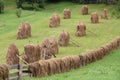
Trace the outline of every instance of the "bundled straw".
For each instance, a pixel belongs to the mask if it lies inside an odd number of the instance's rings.
[[[68,46],[69,42],[70,36],[68,32],[62,31],[59,36],[58,44],[61,46]]]
[[[9,73],[8,66],[4,64],[0,64],[0,80],[8,80],[8,75]]]
[[[23,60],[24,60],[28,63],[32,63],[36,61],[39,61],[41,58],[41,47],[38,45],[28,44],[24,46],[24,51],[25,51],[23,55],[22,56]]]
[[[10,44],[8,48],[8,50],[6,56],[6,62],[8,65],[12,65],[20,63],[19,62],[19,58],[16,56],[20,54],[19,53],[18,49],[15,44]]]
[[[82,7],[82,12],[81,10],[82,15],[87,15],[88,13],[88,7],[89,6],[85,5],[83,6]]]

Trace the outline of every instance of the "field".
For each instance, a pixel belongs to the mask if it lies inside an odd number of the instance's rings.
[[[101,20],[100,18],[100,23],[98,24],[91,24],[90,21],[90,13],[94,11],[96,11],[100,14],[101,14],[103,9],[106,8],[108,9],[109,16],[111,15],[111,11],[113,6],[107,5],[109,6],[107,6],[103,4],[97,5],[99,4],[90,4],[88,5],[89,9],[89,15],[84,16],[82,15],[81,14],[81,6],[83,5],[72,4],[74,3],[63,2],[55,4],[52,4],[46,5],[45,10],[43,9],[39,11],[34,11],[22,10],[22,16],[19,18],[18,19],[15,13],[16,11],[15,3],[9,1],[9,2],[6,3],[6,6],[4,14],[0,14],[0,63],[5,63],[5,56],[7,52],[7,48],[11,43],[15,43],[19,49],[21,55],[24,51],[24,45],[29,44],[29,40],[31,44],[41,44],[42,40],[53,35],[58,39],[59,33],[63,30],[70,32],[71,40],[74,40],[80,43],[80,47],[76,47],[75,45],[70,42],[70,45],[67,47],[60,47],[59,50],[59,54],[55,56],[60,57],[70,55],[77,55],[82,53],[91,49],[95,49],[106,43],[110,41],[117,36],[119,36],[120,34],[120,20],[119,20],[109,17],[109,20]],[[120,63],[118,62],[119,60],[120,50],[118,49],[119,50],[112,52],[115,54],[111,54],[104,59],[100,61],[93,63],[77,70],[74,70],[70,72],[62,74],[60,74],[45,78],[41,78],[41,80],[71,80],[75,79],[76,80],[80,79],[85,80],[97,80],[95,79],[102,80],[119,80],[119,76],[120,68],[119,70]],[[32,27],[32,37],[27,39],[19,40],[16,39],[16,34],[19,26],[21,22],[30,22]],[[57,13],[60,15],[61,19],[61,23],[60,27],[56,28],[49,28],[48,26],[49,22],[49,18],[53,13]],[[87,27],[87,35],[84,37],[76,37],[75,34],[76,26],[79,21],[85,23]],[[64,8],[70,8],[72,12],[72,16],[71,19],[66,20],[62,19],[62,13]]]

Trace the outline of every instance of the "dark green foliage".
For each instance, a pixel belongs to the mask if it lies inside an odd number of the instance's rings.
[[[4,4],[3,0],[0,0],[0,13],[4,11]]]
[[[77,3],[83,4],[96,3],[101,3],[110,4],[115,3],[116,0],[45,0],[48,2],[54,2],[67,1]]]
[[[16,10],[16,15],[18,18],[21,17],[22,10],[20,9],[22,8],[20,8]]]
[[[40,8],[44,8],[45,2],[45,0],[16,0],[17,9],[18,8],[22,8],[26,7],[22,5],[25,3],[26,3],[33,6],[31,7],[35,9]]]
[[[120,20],[120,0],[118,0],[117,3],[116,3],[114,8],[112,12],[112,17],[119,18]]]

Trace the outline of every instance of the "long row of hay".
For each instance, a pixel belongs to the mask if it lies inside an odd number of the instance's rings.
[[[92,50],[80,55],[80,59],[82,60],[82,65],[84,65],[88,64],[92,62],[94,62],[101,59],[105,56],[107,55],[113,50],[117,49],[120,45],[120,37],[117,37],[117,38],[102,46],[95,50]]]
[[[107,55],[113,50],[119,47],[120,45],[120,36],[110,42],[106,44],[95,50],[92,50],[84,53],[80,55],[72,56],[68,56],[61,58],[55,58],[47,60],[42,60],[38,62],[33,63],[29,65],[29,69],[33,74],[34,77],[42,77],[58,73],[65,72],[66,72],[72,69],[75,69],[88,64],[96,61],[101,59],[105,56]]]
[[[8,75],[9,73],[8,66],[4,64],[0,64],[0,80],[8,80]]]
[[[79,56],[65,56],[67,57],[59,58],[54,58],[47,60],[42,60],[38,62],[33,63],[29,65],[29,69],[33,74],[34,77],[43,77],[49,75],[56,74],[57,73],[66,72],[72,69],[74,69],[79,68],[81,64],[79,63],[81,62]]]

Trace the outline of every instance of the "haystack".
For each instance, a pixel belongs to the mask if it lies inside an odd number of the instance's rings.
[[[71,17],[71,13],[70,9],[64,9],[63,14],[63,19],[70,19]]]
[[[41,47],[38,45],[28,44],[24,46],[24,55],[23,53],[22,57],[26,62],[31,63],[36,62],[34,61],[39,61],[41,58]]]
[[[31,25],[28,23],[21,23],[18,30],[17,35],[17,39],[22,39],[26,38],[31,37]]]
[[[6,56],[6,62],[8,65],[12,65],[20,63],[19,62],[19,58],[16,56],[19,55],[19,51],[15,44],[10,44],[8,48],[8,50]]]
[[[56,37],[51,36],[53,37],[48,38],[43,40],[42,44],[42,48],[41,53],[43,58],[45,59],[49,59],[53,56],[52,55],[55,57],[56,57],[55,54],[58,54],[59,48],[58,47],[58,43],[56,39],[54,38]]]
[[[62,31],[59,36],[58,44],[61,46],[68,46],[69,44],[69,42],[70,36],[68,32]]]
[[[58,43],[54,36],[51,36],[49,39],[51,51],[52,54],[58,54],[59,50],[58,45]]]
[[[83,23],[78,23],[77,26],[75,35],[77,36],[81,36],[79,37],[84,36],[86,35],[86,25]]]
[[[8,79],[9,75],[8,77],[9,73],[8,66],[5,64],[0,64],[0,80],[8,80]]]
[[[56,13],[55,13],[50,17],[49,22],[49,26],[50,28],[59,26],[60,24],[60,18],[58,14]]]
[[[88,7],[89,6],[86,5],[82,6],[82,12],[81,10],[82,14],[83,15],[87,15],[88,13]]]
[[[91,15],[91,23],[99,23],[99,17],[97,12],[93,12]]]
[[[101,19],[108,19],[108,16],[107,9],[104,9],[102,14],[101,15]]]

